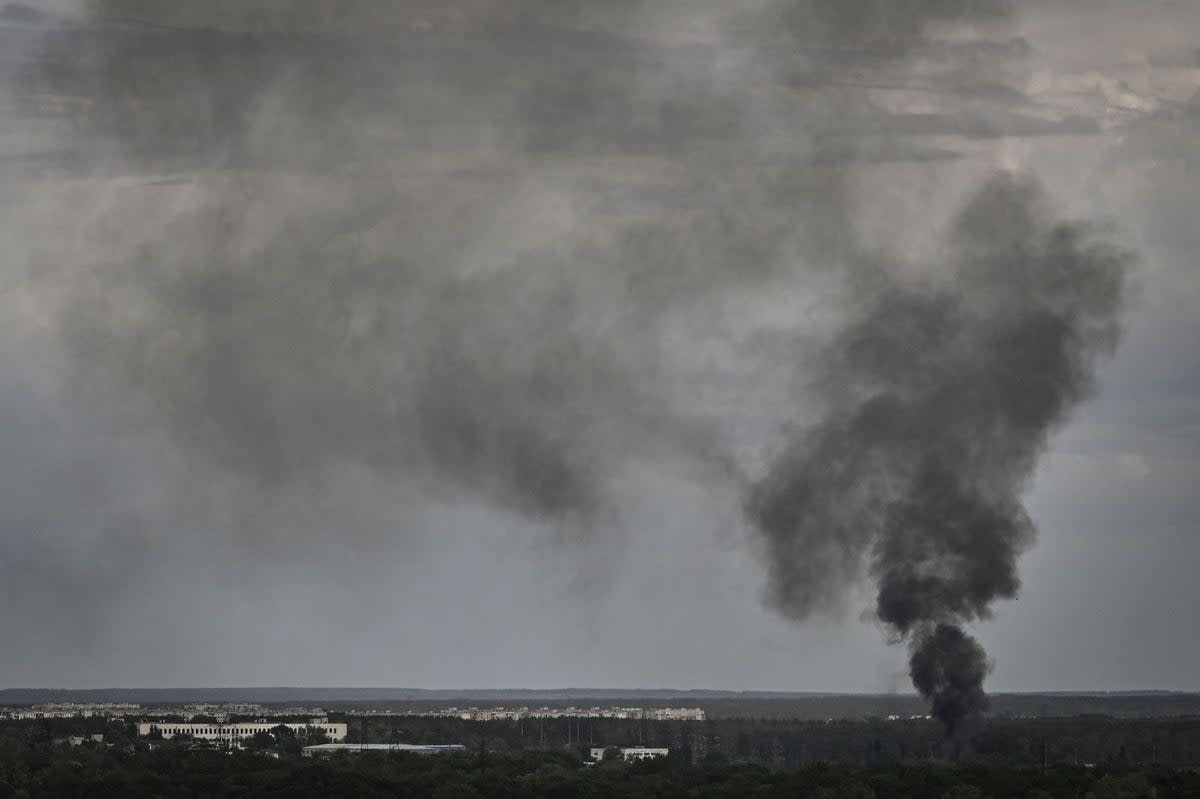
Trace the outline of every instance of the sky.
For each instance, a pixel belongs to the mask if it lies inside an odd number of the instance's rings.
[[[1037,534],[1013,543],[1021,587],[988,592],[983,610],[955,616],[988,650],[990,691],[1200,689],[1200,643],[1187,621],[1198,603],[1200,446],[1199,247],[1200,5],[1166,1],[829,2],[822,0],[676,0],[348,3],[284,0],[196,3],[61,0],[0,5],[0,320],[0,596],[0,687],[214,686],[601,687],[876,692],[911,691],[904,646],[879,618],[874,527],[853,547],[830,525],[837,569],[790,526],[773,538],[753,500],[789,462],[824,471],[810,445],[874,379],[837,358],[887,298],[950,299],[964,315],[998,324],[1005,288],[971,283],[970,209],[986,208],[996,174],[1021,174],[1041,188],[1036,213],[1128,265],[1127,285],[1110,321],[1122,330],[1114,348],[1081,326],[1079,398],[1028,435],[1028,456],[983,473],[984,493],[1020,499]],[[995,373],[983,333],[967,328],[910,354],[921,377],[927,352],[956,367],[947,380]],[[832,513],[903,478],[886,471],[825,502]],[[964,391],[964,406],[942,408],[948,430],[989,420]]]

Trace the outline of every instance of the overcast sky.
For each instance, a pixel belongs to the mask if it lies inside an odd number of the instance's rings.
[[[744,496],[782,444],[821,414],[815,364],[857,306],[843,276],[867,253],[887,271],[938,284],[948,230],[969,196],[1000,169],[1036,176],[1056,213],[1132,254],[1136,264],[1116,355],[1099,359],[1095,392],[1052,436],[1024,496],[1039,539],[1020,559],[1021,592],[972,627],[994,661],[989,690],[1200,689],[1200,639],[1193,633],[1200,559],[1200,270],[1200,4],[1179,0],[1024,0],[947,18],[920,0],[893,4],[752,0],[738,13],[709,0],[352,3],[335,19],[324,2],[31,2],[0,5],[0,232],[0,441],[0,687],[311,685],[434,687],[657,687],[824,691],[909,691],[905,654],[869,616],[874,586],[849,578],[825,609],[802,622],[782,617],[766,599],[768,554],[743,513]]]

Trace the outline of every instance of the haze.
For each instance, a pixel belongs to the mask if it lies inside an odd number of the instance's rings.
[[[1199,688],[1200,645],[1187,623],[1197,602],[1200,377],[1196,211],[1200,204],[1200,8],[1186,2],[839,3],[755,0],[733,12],[722,2],[353,2],[335,17],[318,1],[186,4],[100,1],[4,5],[0,175],[4,340],[0,347],[0,552],[2,686],[356,685],[442,688],[583,686],[838,691],[908,691],[908,664],[876,619],[876,565],[839,535],[845,561],[774,544],[760,499],[787,463],[824,474],[808,439],[883,372],[828,368],[878,297],[970,296],[1021,304],[962,264],[964,216],[1017,185],[1036,185],[1035,218],[1073,227],[1104,268],[1073,273],[1073,311],[1080,369],[1013,459],[978,473],[1023,499],[1038,536],[1013,535],[1021,586],[1000,578],[961,619],[990,653],[989,691]],[[941,347],[908,347],[902,330],[883,337],[942,364],[988,349],[1005,316],[964,304],[982,322]],[[983,429],[987,410],[934,404],[950,429]]]

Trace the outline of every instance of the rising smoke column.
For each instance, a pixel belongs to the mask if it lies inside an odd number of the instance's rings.
[[[912,680],[943,725],[952,751],[959,751],[972,724],[988,706],[983,685],[989,666],[983,649],[961,626],[989,616],[993,601],[1017,595],[1017,558],[1034,540],[1034,525],[1020,502],[1049,436],[1093,387],[1093,365],[1116,344],[1128,257],[1083,226],[1057,220],[1033,179],[1003,174],[991,179],[957,218],[949,237],[943,279],[927,282],[895,277],[896,271],[864,267],[859,278],[860,308],[826,350],[816,388],[827,409],[820,421],[790,443],[751,493],[746,506],[769,551],[769,600],[786,615],[801,618],[827,604],[865,570],[878,586],[875,615],[898,639],[908,643]]]

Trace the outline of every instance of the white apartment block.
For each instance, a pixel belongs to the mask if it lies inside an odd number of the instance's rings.
[[[704,710],[699,708],[654,708],[646,711],[646,718],[650,720],[696,721],[702,721],[706,720],[706,714]]]
[[[173,738],[178,735],[188,735],[195,739],[213,741],[229,746],[235,745],[261,732],[268,732],[282,725],[298,733],[310,729],[320,730],[332,741],[343,741],[347,735],[347,725],[343,723],[332,723],[322,720],[314,720],[308,723],[257,722],[240,722],[227,724],[159,722],[142,722],[137,725],[138,736],[148,736],[157,731],[165,738]]]
[[[101,703],[78,704],[74,703],[52,703],[23,708],[0,709],[0,717],[19,720],[65,718],[116,717],[135,714],[141,712],[141,705],[131,704]]]
[[[618,749],[623,760],[627,762],[669,756],[669,748],[651,748],[638,746]],[[594,747],[590,749],[591,760],[600,761],[604,759],[607,749],[603,747]]]
[[[533,719],[586,718],[639,719],[658,721],[704,721],[706,717],[705,710],[698,708],[647,708],[633,707],[553,708],[545,707],[533,709],[527,707],[515,708],[498,707],[487,709],[472,707],[463,709],[453,708],[421,712],[414,715],[441,717],[454,717],[472,721],[487,721]]]

